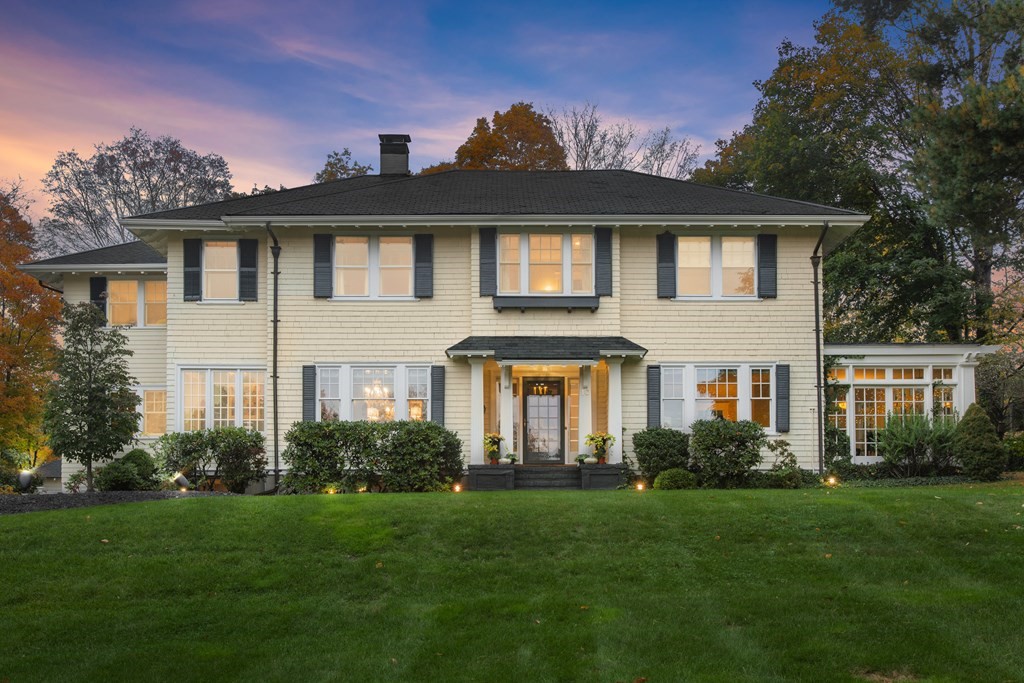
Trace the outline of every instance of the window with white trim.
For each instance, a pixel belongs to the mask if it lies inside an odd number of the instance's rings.
[[[754,236],[687,236],[677,236],[677,297],[735,298],[734,297],[755,297],[756,253],[756,240]]]
[[[166,281],[157,280],[108,279],[106,304],[108,324],[112,326],[127,326],[162,327],[166,325]]]
[[[265,387],[265,371],[259,369],[211,368],[183,369],[181,375],[181,431],[193,431],[223,427],[238,426],[262,432],[265,425],[264,405]]]
[[[773,364],[713,364],[666,364],[661,366],[661,426],[676,429],[688,429],[693,421],[702,419],[751,420],[759,423],[769,431],[774,431],[774,418],[775,374]]]
[[[166,389],[157,389],[141,388],[137,390],[141,400],[139,408],[142,414],[139,435],[144,438],[160,436],[166,433]]]
[[[237,240],[206,240],[203,245],[203,300],[223,301],[228,300],[238,300],[239,272],[239,249]]]
[[[414,261],[413,236],[336,236],[334,247],[334,297],[339,298],[384,298],[413,296]]]
[[[317,379],[318,412],[320,421],[339,420],[365,420],[375,422],[383,422],[397,420],[428,420],[430,412],[430,366],[410,365],[386,365],[374,364],[346,365],[318,366]]]
[[[592,232],[552,232],[524,233],[509,232],[498,234],[498,262],[499,266],[498,289],[500,295],[525,295],[534,296],[557,295],[591,295],[594,291],[594,240]]]

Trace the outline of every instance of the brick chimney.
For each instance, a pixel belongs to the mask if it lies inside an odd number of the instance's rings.
[[[380,146],[380,175],[409,175],[409,149],[408,145],[411,141],[411,137],[407,134],[379,134]]]

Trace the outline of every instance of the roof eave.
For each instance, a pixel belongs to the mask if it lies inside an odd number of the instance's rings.
[[[142,272],[167,271],[167,263],[151,264],[64,264],[54,265],[30,263],[19,265],[18,269],[28,273],[75,273],[79,272],[86,273],[117,272]]]

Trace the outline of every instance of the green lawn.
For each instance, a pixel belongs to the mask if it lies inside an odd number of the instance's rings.
[[[992,485],[824,491],[530,492],[190,499],[0,517],[0,681],[60,680],[474,680],[478,681],[889,680],[1024,680],[1024,486],[1018,481]]]

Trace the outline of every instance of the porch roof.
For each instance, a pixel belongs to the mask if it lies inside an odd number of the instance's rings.
[[[633,357],[642,358],[648,350],[623,337],[593,336],[470,336],[447,349],[446,353],[450,358],[471,356],[492,357],[497,361],[543,361],[548,362],[597,361],[604,357]]]

